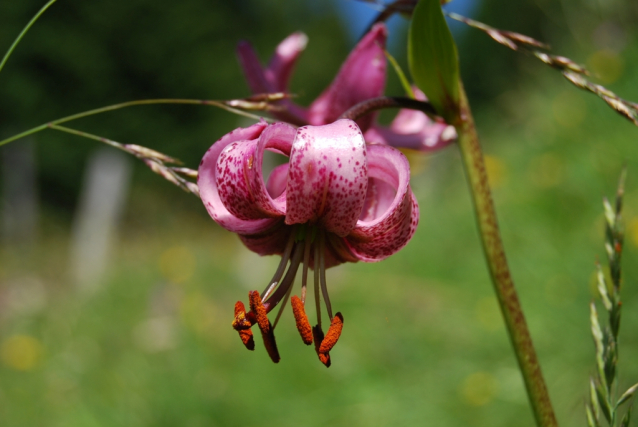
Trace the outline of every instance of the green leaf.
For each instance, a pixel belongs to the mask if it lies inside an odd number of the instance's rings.
[[[455,122],[459,115],[460,80],[457,49],[442,12],[439,0],[420,0],[415,8],[410,26],[408,40],[408,59],[410,71],[413,79],[416,84],[426,95],[439,114],[451,124]]]

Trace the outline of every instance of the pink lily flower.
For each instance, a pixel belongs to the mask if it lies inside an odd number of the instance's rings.
[[[361,131],[354,121],[343,119],[327,125],[295,128],[285,123],[268,124],[262,121],[247,128],[239,128],[225,135],[208,150],[199,167],[198,184],[202,200],[211,217],[224,228],[237,234],[249,249],[261,255],[279,254],[283,259],[261,296],[256,290],[249,293],[250,312],[239,301],[236,306],[234,326],[248,349],[255,349],[250,327],[258,323],[268,353],[276,364],[280,359],[268,313],[282,302],[275,325],[292,291],[292,286],[299,267],[303,265],[301,297],[293,296],[292,303],[297,326],[304,342],[309,345],[313,342],[320,359],[327,367],[330,363],[329,352],[339,337],[343,323],[341,312],[333,316],[325,280],[325,269],[346,262],[373,262],[382,260],[403,248],[414,234],[418,221],[418,205],[409,185],[409,165],[404,155],[392,147],[381,145],[367,145]],[[309,267],[314,270],[314,289],[318,324],[311,328],[304,310]],[[262,164],[265,149],[289,157],[289,162],[275,168],[266,180]],[[331,323],[325,336],[321,330],[320,288]]]
[[[384,91],[386,75],[386,64],[384,51],[387,35],[387,29],[383,23],[378,23],[360,41],[346,59],[332,83],[307,109],[297,105],[290,100],[285,100],[280,103],[285,109],[274,114],[278,119],[298,125],[320,125],[334,122],[343,113],[351,107],[365,100],[382,96]],[[432,120],[422,112],[411,110],[401,110],[389,127],[384,127],[376,123],[376,114],[369,114],[357,121],[368,143],[376,143],[424,151],[430,151],[440,149],[456,140],[457,135],[454,127],[446,124],[442,119]],[[293,33],[278,45],[267,67],[262,67],[257,56],[248,42],[241,42],[237,50],[240,63],[252,92],[259,93],[287,92],[289,80],[296,61],[307,44],[307,37],[302,33]],[[417,89],[415,93],[417,99],[426,100],[424,94]]]

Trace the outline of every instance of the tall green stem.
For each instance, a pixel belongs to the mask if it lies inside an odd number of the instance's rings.
[[[464,90],[461,87],[460,113],[458,121],[455,125],[459,134],[458,142],[471,193],[483,247],[494,287],[512,345],[517,358],[538,427],[557,427],[557,423],[531,338],[507,263],[487,176],[485,164],[475,125]]]

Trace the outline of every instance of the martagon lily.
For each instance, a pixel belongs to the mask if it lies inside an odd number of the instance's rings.
[[[305,344],[315,344],[315,349],[323,364],[330,366],[330,351],[339,338],[343,325],[343,316],[339,313],[333,314],[325,279],[325,269],[346,262],[375,262],[390,256],[405,246],[414,234],[419,218],[418,205],[409,185],[409,165],[404,155],[391,146],[367,144],[359,127],[354,121],[342,119],[328,125],[295,127],[285,123],[267,124],[264,120],[246,128],[239,128],[225,135],[208,150],[199,166],[198,184],[202,200],[211,217],[225,229],[237,233],[244,244],[259,255],[280,254],[281,263],[261,294],[257,291],[249,291],[249,311],[241,301],[236,304],[233,324],[247,349],[254,350],[254,342],[251,327],[257,323],[269,355],[276,364],[280,359],[273,332],[281,313],[291,294],[297,271],[302,267],[301,297],[294,295],[291,302],[298,330]],[[317,325],[311,328],[305,309],[309,267],[314,270],[314,299],[316,306]],[[289,158],[289,162],[274,168],[266,180],[262,163],[265,150],[279,153]],[[320,300],[322,296],[331,323],[325,335],[322,329]],[[282,304],[273,325],[267,314]]]
[[[281,111],[273,113],[280,120],[299,125],[319,125],[332,123],[351,107],[361,102],[383,95],[386,78],[386,63],[384,49],[387,37],[387,30],[383,22],[374,25],[355,47],[344,62],[335,78],[325,91],[307,108],[296,105],[289,99],[280,101]],[[454,127],[447,124],[440,118],[433,120],[420,111],[401,109],[389,127],[379,125],[376,121],[376,114],[368,114],[357,121],[368,143],[377,143],[422,151],[433,151],[444,147],[456,140],[457,135]],[[297,32],[289,36],[278,45],[266,68],[261,65],[257,56],[248,42],[241,42],[237,49],[239,60],[251,90],[254,94],[261,93],[288,92],[288,83],[296,61],[307,45],[308,39],[305,34]],[[426,100],[425,95],[416,88],[412,88],[417,100]]]

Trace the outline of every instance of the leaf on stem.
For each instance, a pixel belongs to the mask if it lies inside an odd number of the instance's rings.
[[[416,84],[426,95],[439,114],[449,123],[454,123],[459,115],[459,105],[460,87],[458,57],[456,46],[443,15],[439,0],[421,0],[417,4],[413,14],[408,37],[408,61],[413,80]]]

